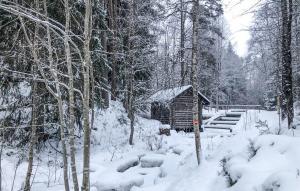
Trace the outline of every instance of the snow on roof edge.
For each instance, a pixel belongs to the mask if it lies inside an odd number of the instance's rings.
[[[182,93],[193,86],[189,85],[185,85],[187,86],[182,86],[159,91],[154,94],[149,98],[149,102],[169,102]],[[210,103],[210,100],[199,91],[198,90],[198,94],[204,99],[208,102]]]

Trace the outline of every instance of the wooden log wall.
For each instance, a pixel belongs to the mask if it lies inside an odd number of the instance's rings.
[[[175,98],[172,105],[174,111],[173,114],[172,118],[173,120],[173,128],[177,129],[175,130],[180,130],[191,131],[193,127],[192,120],[192,110],[193,102],[192,89],[190,89]]]
[[[163,124],[170,124],[170,125],[172,129],[188,131],[193,131],[193,119],[192,110],[193,102],[193,98],[192,94],[193,94],[192,88],[190,88],[172,100],[171,103],[165,103],[153,102],[151,105],[151,118],[154,119],[158,120]],[[202,120],[201,121],[202,114],[202,107],[203,109],[202,101],[203,101],[201,96],[199,95],[198,107],[199,109],[199,118],[200,126],[201,128]]]
[[[168,107],[168,105],[157,102],[155,102],[151,104],[151,118],[159,121],[163,124],[170,124],[170,111]]]

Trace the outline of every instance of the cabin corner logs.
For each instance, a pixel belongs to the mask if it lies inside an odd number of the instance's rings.
[[[193,104],[193,91],[192,86],[185,86],[181,87],[172,89],[164,90],[158,92],[151,97],[151,118],[159,121],[163,124],[169,124],[172,129],[179,131],[183,130],[184,131],[189,132],[193,131],[193,123],[198,122],[201,128],[202,122],[201,118],[202,116],[202,109],[204,105],[209,105],[210,101],[203,95],[198,91],[198,101],[199,117],[198,121],[194,120],[193,122],[192,108]],[[164,99],[161,98],[164,97]]]

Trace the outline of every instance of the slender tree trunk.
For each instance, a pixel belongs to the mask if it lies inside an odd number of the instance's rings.
[[[185,74],[186,76],[185,67],[185,34],[185,21],[184,4],[184,0],[180,0],[181,11],[180,14],[181,14],[180,17],[181,26],[180,31],[180,56],[181,74],[181,85],[182,87],[185,83]]]
[[[218,58],[217,69],[216,74],[217,72],[216,92],[216,111],[219,111],[220,94],[220,78],[222,67],[222,59],[223,43],[223,37],[221,36],[216,37],[218,38]],[[222,33],[223,31],[223,21],[219,21],[221,20],[219,17],[218,22],[218,24],[222,26],[221,27]]]
[[[63,169],[64,173],[64,180],[65,190],[67,191],[71,190],[69,189],[68,172],[68,164],[67,153],[65,132],[64,113],[63,106],[62,95],[59,83],[57,68],[54,64],[53,59],[53,51],[51,37],[50,30],[49,26],[47,26],[46,31],[47,31],[48,51],[48,59],[50,67],[50,72],[53,77],[55,81],[55,84],[56,94],[52,94],[56,99],[58,102],[59,117],[60,127],[60,131],[61,141],[63,156],[63,161],[64,165]],[[48,22],[48,16],[46,0],[43,0],[46,19]],[[47,83],[45,88],[50,89],[50,88]],[[50,92],[52,92],[51,89]]]
[[[2,139],[0,149],[0,191],[2,191],[2,156],[3,152],[4,142],[3,138],[4,138],[2,134]],[[3,130],[4,132],[3,128],[1,133],[3,134]]]
[[[90,78],[91,90],[90,95],[91,93],[91,105],[90,103],[91,107],[90,105],[91,109],[91,123],[90,125],[92,130],[94,127],[94,123],[95,111],[95,107],[94,109],[95,105],[94,103],[95,97],[95,86],[94,71],[92,63],[90,66]]]
[[[34,149],[35,146],[37,141],[37,115],[38,105],[37,84],[37,76],[38,78],[37,69],[38,60],[37,49],[37,43],[38,37],[39,27],[38,23],[35,24],[34,35],[34,40],[33,44],[29,44],[31,45],[32,55],[34,60],[32,67],[33,80],[32,91],[32,109],[31,130],[32,128],[28,157],[29,155],[27,171],[25,180],[24,191],[30,191],[31,189],[31,178],[33,169]],[[21,17],[20,18],[21,24],[24,31],[25,33],[26,29],[24,23]],[[37,10],[39,10],[39,1],[35,0],[34,3]],[[28,43],[30,42],[30,39],[27,39]],[[28,35],[27,38],[29,38]]]
[[[130,120],[130,127],[131,127],[129,140],[129,144],[133,146],[134,126],[134,117],[133,98],[133,93],[134,73],[134,58],[133,53],[134,45],[132,39],[133,32],[134,28],[134,23],[133,21],[135,17],[134,11],[135,3],[134,5],[134,0],[129,1],[129,12],[128,31],[128,42],[127,46],[128,46],[127,56],[127,60],[126,62],[128,66],[127,67],[127,72],[128,70],[127,77],[127,85],[128,111],[128,116]]]
[[[104,54],[106,55],[103,55],[104,62],[105,62],[103,67],[101,69],[101,80],[102,78],[104,88],[100,90],[100,103],[101,103],[100,107],[103,108],[107,108],[109,105],[108,86],[109,88],[108,79],[108,66],[107,68],[108,62],[108,54]],[[107,37],[108,31],[106,30],[102,30],[101,33],[101,43],[104,52],[108,52],[108,41]],[[107,10],[107,0],[101,0],[101,5],[103,8],[103,9]]]
[[[117,76],[116,75],[116,68],[115,49],[115,42],[116,34],[115,36],[116,30],[116,11],[115,9],[116,5],[115,0],[108,0],[108,29],[109,27],[110,31],[112,34],[110,35],[111,37],[110,43],[108,43],[108,52],[111,63],[111,98],[112,100],[116,100],[116,88],[117,90],[116,80]]]
[[[168,27],[166,27],[166,31],[164,45],[164,68],[166,75],[165,74],[165,79],[164,88],[168,89],[169,87],[170,89],[170,83],[171,85],[170,81],[171,77],[170,79],[169,61],[169,48],[168,31]]]
[[[292,24],[293,4],[292,0],[281,0],[282,25],[282,77],[283,99],[283,104],[282,102],[284,116],[285,115],[287,117],[288,121],[288,126],[290,129],[293,121],[294,114],[293,111],[293,94],[292,87],[293,89],[292,78],[292,63],[291,44],[292,32],[291,28]]]
[[[192,107],[193,115],[193,125],[195,137],[195,144],[197,160],[198,165],[200,165],[200,161],[201,157],[200,155],[201,149],[200,135],[199,124],[200,124],[199,119],[198,95],[197,80],[197,57],[198,47],[197,49],[198,44],[197,43],[199,22],[198,18],[199,12],[199,0],[193,0],[193,8],[192,19],[193,23],[192,42],[192,61],[191,82],[193,89],[193,109]]]
[[[91,0],[85,0],[85,7],[84,30],[84,61],[83,65],[84,87],[84,91],[83,110],[84,132],[84,140],[83,163],[83,172],[82,191],[89,191],[90,189],[90,176],[89,178],[90,170],[90,128],[89,113],[90,109],[89,105],[90,99],[90,69],[91,61],[90,48],[90,44],[92,25],[92,9]]]
[[[75,106],[74,97],[74,79],[73,75],[72,62],[70,49],[69,40],[70,20],[70,11],[69,0],[64,0],[64,4],[66,16],[65,31],[64,42],[66,55],[66,59],[68,71],[69,81],[69,91],[68,89],[69,97],[69,116],[70,114],[69,121],[69,128],[68,128],[70,135],[69,139],[70,149],[71,164],[72,178],[74,187],[74,191],[79,191],[79,187],[77,175],[76,163],[76,159],[75,154],[76,154],[75,143],[75,137],[74,133],[75,129],[75,114],[74,110]]]
[[[36,78],[37,72],[35,64],[31,67],[33,67],[33,74],[35,77],[32,88],[32,110],[31,129],[31,137],[29,151],[28,157],[29,155],[27,171],[25,181],[24,191],[30,191],[31,189],[31,179],[33,168],[34,150],[37,140],[37,133],[36,135],[37,127],[37,119],[36,121],[37,115],[37,97],[37,85]]]

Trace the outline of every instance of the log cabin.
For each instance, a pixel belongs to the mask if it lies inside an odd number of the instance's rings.
[[[150,97],[151,107],[151,118],[159,121],[163,124],[169,124],[171,127],[171,129],[175,129],[177,131],[182,131],[189,132],[193,131],[192,107],[193,105],[193,89],[191,85],[187,85],[189,86],[184,86],[171,89],[163,90],[159,91]],[[210,101],[202,94],[198,91],[198,106],[200,127],[201,127],[202,111],[204,105],[209,105]]]

